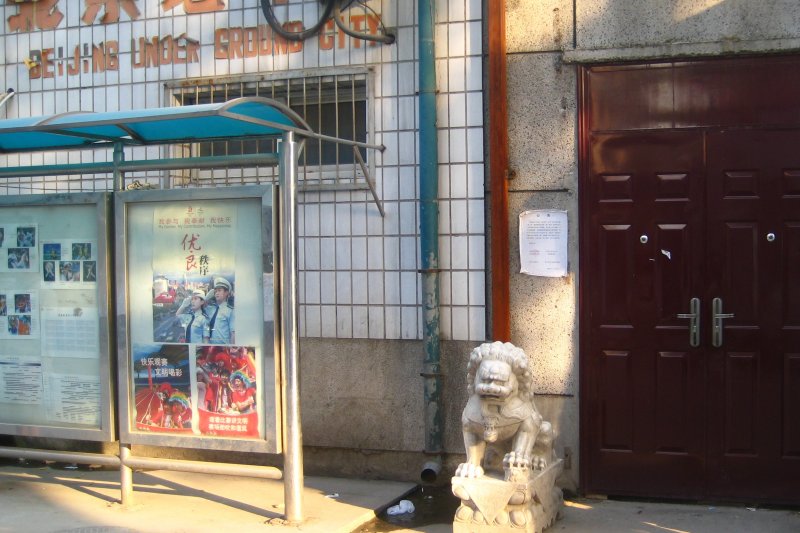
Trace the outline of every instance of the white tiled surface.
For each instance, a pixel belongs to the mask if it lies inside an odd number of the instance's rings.
[[[4,27],[0,57],[4,83],[18,92],[0,114],[3,119],[80,110],[109,111],[171,105],[163,85],[185,78],[223,78],[290,69],[308,69],[311,76],[315,67],[374,66],[375,137],[388,148],[377,156],[376,181],[387,215],[382,219],[367,193],[355,192],[306,194],[300,198],[300,326],[302,335],[345,338],[412,339],[421,338],[421,300],[418,216],[416,14],[412,0],[370,0],[367,4],[380,15],[386,26],[397,29],[396,45],[355,44],[347,37],[344,49],[320,50],[316,36],[307,41],[301,52],[231,59],[214,59],[216,28],[266,25],[257,0],[224,0],[225,9],[215,13],[187,14],[181,5],[164,14],[159,1],[136,0],[141,16],[135,21],[121,8],[119,23],[104,25],[98,21],[106,13],[101,9],[94,24],[82,23],[84,1],[58,0],[55,7],[65,15],[56,30],[11,31],[7,20],[20,11],[14,2],[0,4]],[[437,103],[440,156],[440,260],[443,339],[476,340],[485,339],[485,263],[480,0],[436,0]],[[30,80],[23,60],[32,49],[63,48],[64,57],[71,57],[75,49],[117,40],[119,70],[93,71]],[[199,63],[133,68],[132,63],[141,59],[138,39],[184,34],[200,42]],[[48,191],[104,190],[110,187],[110,176],[37,180],[11,180],[6,188],[8,194]],[[104,160],[109,154],[84,151],[59,154],[9,156],[6,164],[18,165]],[[290,20],[302,17],[307,27],[316,22],[318,0],[289,0]],[[140,149],[130,157],[161,157],[157,150]],[[286,7],[276,7],[278,17],[286,20]],[[351,13],[365,14],[360,7]]]

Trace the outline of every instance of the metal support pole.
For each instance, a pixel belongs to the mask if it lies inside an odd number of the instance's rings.
[[[122,143],[117,143],[114,145],[113,158],[113,162],[114,168],[113,173],[114,191],[120,191],[124,190],[124,177],[120,167],[124,160],[124,153]]]
[[[284,474],[285,518],[290,522],[301,522],[303,518],[303,503],[302,499],[304,486],[302,444],[299,392],[299,371],[297,315],[296,215],[297,144],[294,139],[294,133],[289,131],[284,133],[279,148],[279,180],[281,191],[280,214],[281,239],[280,246],[281,302],[281,351],[285,372],[285,412],[284,435],[285,442],[284,457]]]
[[[133,470],[125,462],[129,460],[131,453],[131,448],[130,444],[124,444],[120,442],[119,446],[120,472],[120,485],[121,497],[120,502],[123,506],[127,506],[133,504]]]

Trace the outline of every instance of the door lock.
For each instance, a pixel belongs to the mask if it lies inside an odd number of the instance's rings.
[[[721,298],[714,298],[712,301],[712,346],[719,347],[723,345],[723,319],[734,318],[734,313],[722,313],[722,306],[723,303]]]
[[[700,345],[700,299],[695,297],[690,299],[690,313],[681,313],[677,314],[677,318],[686,319],[690,319],[689,330],[689,345],[692,347],[696,347]]]

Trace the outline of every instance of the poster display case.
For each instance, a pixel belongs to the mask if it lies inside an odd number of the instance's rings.
[[[225,188],[140,191],[121,192],[115,196],[117,233],[116,258],[118,263],[117,298],[118,365],[120,369],[120,438],[125,443],[275,453],[281,452],[281,372],[275,337],[275,297],[273,267],[275,201],[273,186],[250,186]]]
[[[105,193],[0,196],[0,434],[103,441],[114,440],[113,381],[113,347],[109,315],[109,273],[111,269],[109,239],[110,196]]]

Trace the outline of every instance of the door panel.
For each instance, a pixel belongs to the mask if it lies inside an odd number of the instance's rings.
[[[800,130],[721,130],[707,133],[708,159],[708,296],[723,298],[725,311],[736,316],[724,321],[722,346],[708,349],[710,398],[707,484],[710,496],[792,503],[800,502],[800,457],[786,453],[786,445],[797,436],[800,418],[787,416],[786,412],[796,412],[799,381],[793,378],[792,358],[800,351],[800,329],[797,325],[798,281],[800,274],[800,239],[797,229],[800,224],[800,196],[796,194],[800,163]],[[733,187],[730,176],[742,177]]]
[[[591,212],[590,264],[594,266],[586,276],[592,340],[589,367],[591,375],[590,455],[592,490],[601,491],[612,489],[619,494],[648,495],[655,484],[666,494],[683,497],[701,495],[704,445],[703,404],[704,362],[688,347],[689,322],[676,316],[689,311],[689,300],[698,295],[692,281],[702,274],[703,134],[688,132],[649,133],[596,135],[591,138],[592,165],[590,185],[594,201]]]

